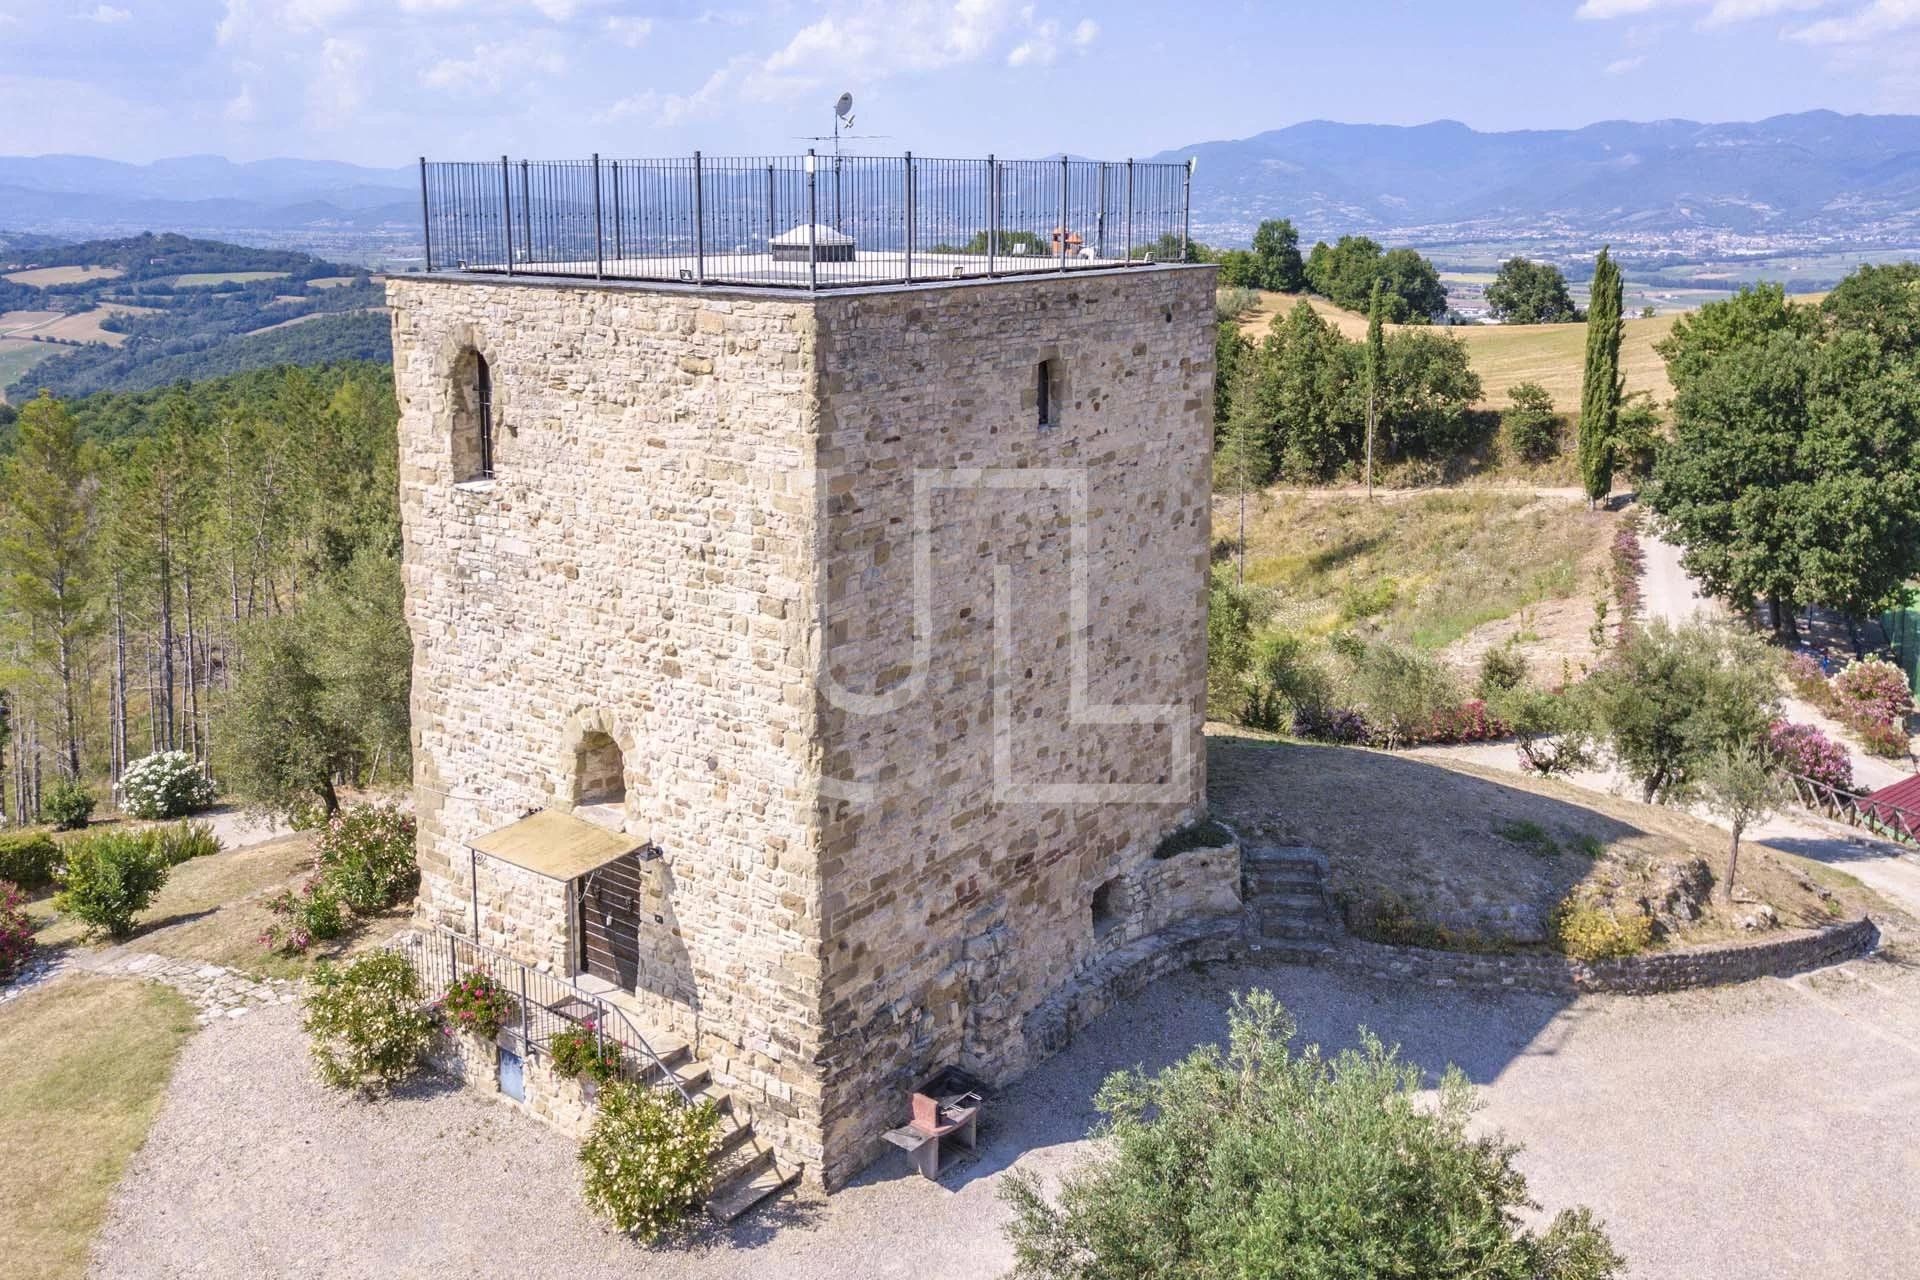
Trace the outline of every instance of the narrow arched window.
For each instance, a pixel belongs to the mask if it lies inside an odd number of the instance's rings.
[[[493,479],[493,400],[490,368],[485,357],[476,353],[475,362],[475,396],[477,404],[478,467],[475,479]]]
[[[488,360],[472,347],[459,354],[452,371],[452,463],[456,484],[492,480],[495,473],[494,442],[495,412],[492,376]]]

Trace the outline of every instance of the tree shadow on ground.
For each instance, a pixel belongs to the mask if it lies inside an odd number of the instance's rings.
[[[1218,734],[1208,737],[1208,794],[1212,812],[1235,828],[1245,845],[1308,846],[1329,859],[1328,887],[1352,919],[1382,903],[1403,906],[1422,921],[1493,944],[1542,944],[1551,910],[1596,872],[1596,855],[1673,861],[1694,854],[1677,840],[1604,812],[1598,799],[1547,784],[1518,785],[1426,760],[1377,751]]]
[[[1372,980],[1304,966],[1237,963],[1197,966],[1168,976],[1092,1021],[1065,1051],[988,1096],[974,1156],[944,1160],[938,1189],[954,1194],[1002,1173],[1028,1152],[1080,1142],[1101,1119],[1091,1100],[1102,1082],[1114,1072],[1139,1069],[1151,1074],[1169,1067],[1203,1044],[1225,1045],[1232,996],[1259,986],[1275,993],[1298,1023],[1295,1048],[1318,1043],[1328,1055],[1360,1044],[1363,1026],[1425,1072],[1431,1085],[1452,1065],[1478,1086],[1493,1082],[1519,1057],[1552,1056],[1591,1012],[1568,997],[1521,992],[1475,992]],[[901,1153],[890,1147],[849,1185],[856,1188],[921,1179]]]

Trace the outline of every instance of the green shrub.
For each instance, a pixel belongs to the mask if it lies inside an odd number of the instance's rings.
[[[1343,591],[1339,608],[1341,621],[1350,622],[1380,615],[1390,610],[1398,598],[1398,583],[1392,577],[1382,577],[1370,583],[1350,585]]]
[[[41,814],[57,830],[78,830],[87,826],[95,806],[95,799],[85,784],[78,780],[63,780],[53,785],[41,802]]]
[[[340,897],[356,912],[367,914],[379,911],[416,892],[419,879],[415,850],[415,823],[411,816],[392,806],[355,805],[328,820],[317,843],[316,861],[323,875],[335,886]]]
[[[1450,1067],[1431,1096],[1422,1069],[1362,1030],[1359,1047],[1326,1058],[1317,1046],[1294,1049],[1295,1023],[1269,993],[1256,990],[1233,1002],[1227,1048],[1206,1044],[1155,1076],[1136,1069],[1109,1077],[1093,1101],[1104,1115],[1092,1156],[1063,1177],[1056,1202],[1047,1200],[1035,1175],[1021,1170],[1003,1184],[1017,1280],[1187,1280],[1194,1277],[1286,1277],[1290,1280],[1341,1280],[1364,1276],[1460,1280],[1611,1280],[1626,1266],[1586,1210],[1563,1211],[1540,1236],[1521,1225],[1532,1204],[1511,1143],[1471,1132],[1476,1098],[1463,1072]]]
[[[1481,698],[1492,702],[1520,687],[1528,675],[1528,663],[1524,654],[1508,644],[1487,650],[1483,657],[1479,668],[1478,691]]]
[[[501,1028],[518,1017],[518,1002],[497,980],[484,971],[471,970],[451,982],[439,1003],[439,1008],[449,1027],[469,1032],[488,1040],[497,1036]]]
[[[584,1192],[589,1205],[626,1232],[649,1241],[671,1230],[699,1206],[712,1189],[713,1153],[719,1127],[719,1113],[709,1101],[686,1107],[672,1093],[633,1082],[611,1082],[600,1090],[594,1122],[578,1153],[584,1169]]]
[[[12,882],[24,890],[30,891],[42,888],[54,882],[60,863],[59,844],[44,832],[21,832],[0,836],[0,880]]]
[[[1169,833],[1158,842],[1153,854],[1153,858],[1164,860],[1194,849],[1225,847],[1233,842],[1232,832],[1215,820],[1207,819],[1185,825]]]
[[[604,1041],[596,1034],[593,1021],[589,1020],[583,1024],[566,1028],[551,1037],[548,1046],[554,1070],[564,1075],[590,1078],[602,1084],[612,1081],[620,1074],[621,1056],[617,1042],[609,1040]]]
[[[26,897],[17,886],[0,878],[0,984],[12,981],[23,969],[34,948],[34,928],[25,910]]]
[[[1560,448],[1559,425],[1550,395],[1539,384],[1528,382],[1509,388],[1508,395],[1512,405],[1500,416],[1509,447],[1517,456],[1530,463],[1543,462],[1558,453]]]
[[[110,831],[67,842],[64,886],[56,900],[56,909],[75,915],[93,931],[103,931],[116,940],[130,935],[135,915],[146,908],[168,877],[169,869],[154,841],[145,833]]]
[[[431,1043],[434,1027],[432,1015],[423,1008],[419,978],[406,956],[386,950],[365,956],[344,967],[323,963],[316,967],[306,999],[303,1024],[321,1079],[335,1088],[381,1089],[416,1073]]]
[[[222,845],[209,824],[200,822],[178,822],[152,829],[147,834],[152,839],[161,858],[170,867],[197,858],[214,855],[221,851]]]
[[[1244,720],[1253,727],[1282,732],[1290,726],[1297,711],[1323,708],[1332,698],[1331,682],[1325,670],[1312,656],[1304,639],[1295,633],[1271,631],[1260,634],[1254,642],[1245,678],[1247,693]]]
[[[1564,954],[1577,960],[1592,961],[1630,956],[1644,951],[1652,941],[1652,919],[1636,911],[1623,917],[1602,905],[1567,901],[1555,910],[1552,921],[1555,946]]]
[[[181,751],[163,751],[132,761],[122,775],[119,785],[122,809],[130,815],[144,819],[166,819],[180,816],[213,804],[215,787],[191,754]]]
[[[284,891],[268,901],[267,906],[277,919],[261,936],[262,945],[286,955],[301,955],[315,942],[335,939],[345,933],[349,922],[339,891],[325,876],[316,875],[308,878],[297,893],[291,890]]]
[[[1444,714],[1452,711],[1461,701],[1459,684],[1451,670],[1435,657],[1409,648],[1382,641],[1368,644],[1354,666],[1351,688],[1366,710],[1372,724],[1384,733],[1387,747],[1396,747],[1418,739]]]

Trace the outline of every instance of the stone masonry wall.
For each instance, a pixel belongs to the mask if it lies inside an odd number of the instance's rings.
[[[1160,836],[1201,810],[1213,357],[1213,272],[1178,270],[1019,280],[828,297],[819,302],[822,688],[825,1149],[830,1187],[872,1158],[879,1133],[901,1122],[908,1089],[950,1062],[1000,1082],[1029,1065],[1022,1018],[1110,952],[1187,909],[1153,903],[1151,852]],[[1117,876],[1126,886],[1114,919],[1095,931],[1094,890]],[[1037,421],[1037,367],[1051,361],[1053,424]],[[1214,895],[1195,909],[1237,908],[1237,858]],[[1085,687],[1074,689],[1074,643],[1085,642]],[[1101,707],[1170,706],[1148,717],[1101,711]]]
[[[466,842],[538,808],[571,804],[579,746],[589,733],[606,732],[622,748],[628,830],[660,844],[664,907],[643,921],[649,955],[673,955],[674,990],[637,992],[664,1024],[697,1028],[696,1050],[753,1110],[761,1130],[799,1160],[819,1162],[816,1068],[820,1000],[812,731],[814,318],[809,303],[679,292],[414,279],[391,281],[407,614],[414,641],[413,723],[423,920],[469,933],[472,908]],[[574,970],[563,887],[483,858],[478,878],[482,942],[564,975]],[[455,483],[456,367],[471,348],[489,361],[496,412],[494,481]]]

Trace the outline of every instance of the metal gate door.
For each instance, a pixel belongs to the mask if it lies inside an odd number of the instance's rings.
[[[583,879],[579,900],[584,970],[627,991],[635,990],[638,967],[642,865],[637,854],[628,854],[594,871]]]

